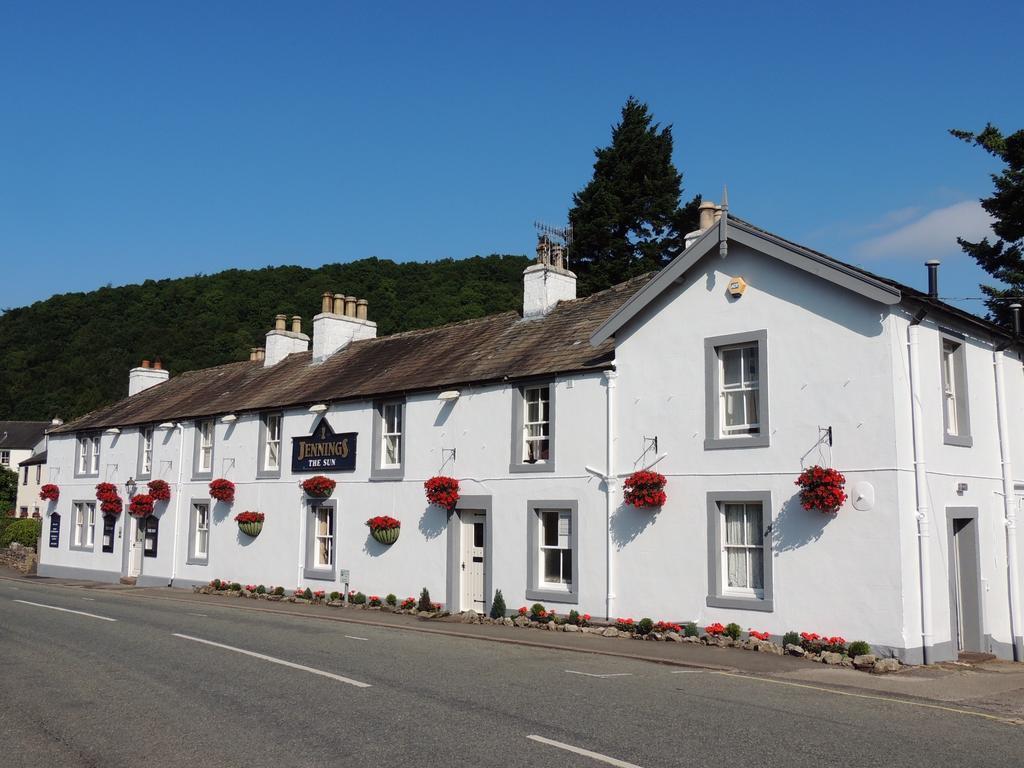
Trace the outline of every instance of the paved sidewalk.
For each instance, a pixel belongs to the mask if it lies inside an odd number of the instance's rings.
[[[767,682],[801,686],[818,686],[862,696],[909,698],[952,706],[967,707],[1024,719],[1024,664],[1000,661],[972,665],[953,663],[909,667],[896,674],[876,675],[845,668],[831,667],[790,657],[731,648],[720,648],[684,643],[646,641],[513,627],[461,623],[456,616],[440,619],[428,619],[378,610],[267,601],[217,595],[196,594],[190,590],[119,585],[28,576],[0,567],[0,578],[22,579],[41,584],[103,591],[134,599],[153,599],[301,617],[305,619],[377,626],[477,640],[628,658],[707,671],[763,677]]]

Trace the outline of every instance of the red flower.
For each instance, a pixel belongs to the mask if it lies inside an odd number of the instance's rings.
[[[235,486],[233,482],[223,478],[213,480],[209,484],[209,490],[211,497],[220,501],[227,503],[233,503],[235,495]]]
[[[518,614],[521,616],[525,616],[529,612],[527,607],[523,606],[518,609]]]
[[[154,501],[150,495],[146,494],[140,494],[133,496],[129,504],[129,511],[132,516],[139,517],[145,517],[153,513]]]
[[[709,635],[714,637],[719,636],[725,633],[725,627],[719,622],[717,622],[712,624],[705,627],[705,632]]]
[[[427,499],[431,504],[439,506],[450,512],[455,509],[459,499],[459,481],[454,478],[443,476],[436,476],[427,480],[424,484]]]
[[[40,500],[57,502],[59,498],[59,487],[54,484],[46,484],[41,487],[39,496]]]
[[[653,631],[664,632],[672,631],[678,633],[682,633],[681,627],[677,624],[663,621],[659,621],[654,624]]]
[[[659,473],[647,470],[633,472],[624,482],[625,489],[623,501],[637,508],[650,508],[663,506],[667,499],[664,489],[666,482],[665,476]]]
[[[752,630],[749,630],[749,636],[758,640],[765,641],[770,640],[770,633],[768,632]]]
[[[308,495],[316,497],[325,498],[330,497],[336,486],[336,482],[328,477],[321,475],[316,475],[302,482],[301,485],[303,489]]]
[[[804,470],[795,482],[800,488],[800,504],[806,511],[815,510],[827,514],[835,514],[848,498],[845,492],[845,477],[835,469],[814,465]]]
[[[371,528],[371,531],[388,530],[401,527],[401,522],[394,518],[387,516],[378,516],[368,519],[365,524]]]
[[[408,610],[416,605],[416,599],[412,597],[408,597],[401,602],[400,607],[405,610]]]
[[[159,479],[149,481],[147,485],[149,491],[149,495],[156,501],[170,501],[170,485],[166,481]]]
[[[318,590],[313,592],[314,597],[319,599],[323,599],[325,596],[325,590]]]
[[[101,502],[100,507],[103,514],[117,516],[122,512],[123,507],[123,503],[118,493],[117,487],[112,483],[105,483],[99,483],[96,487],[96,498]]]
[[[257,522],[262,523],[265,519],[265,514],[260,512],[250,511],[244,511],[235,516],[234,520],[239,523],[253,523]]]

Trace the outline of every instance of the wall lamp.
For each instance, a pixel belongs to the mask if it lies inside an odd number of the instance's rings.
[[[105,430],[105,434],[114,435],[119,435],[121,432],[120,428],[112,427]]]
[[[326,412],[328,409],[328,405],[321,403],[320,404],[316,404],[310,407],[308,410],[311,413],[317,414]]]
[[[457,390],[450,390],[441,392],[436,399],[446,402],[451,402],[456,400],[461,396],[461,392]]]
[[[228,414],[220,418],[221,423],[232,423],[238,420],[237,415],[233,414]]]
[[[158,425],[158,429],[167,430],[174,429],[177,425],[173,422],[164,422]]]

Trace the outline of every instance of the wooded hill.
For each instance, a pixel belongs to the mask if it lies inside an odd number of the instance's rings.
[[[369,318],[378,323],[378,335],[432,326],[522,307],[522,272],[531,261],[525,256],[493,255],[425,263],[399,263],[374,258],[313,268],[291,266],[238,270],[60,295],[0,314],[0,419],[45,420],[57,415],[66,420],[127,396],[128,371],[144,358],[160,358],[173,374],[246,359],[252,346],[261,346],[277,312],[303,316],[303,332],[312,334],[312,318],[319,310],[323,291],[340,292],[369,300]]]

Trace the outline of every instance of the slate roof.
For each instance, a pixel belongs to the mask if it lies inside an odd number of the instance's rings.
[[[0,449],[32,449],[43,437],[46,429],[51,425],[47,422],[25,421],[0,421]]]
[[[47,451],[44,450],[20,462],[19,461],[19,466],[45,465],[47,461]]]
[[[652,278],[653,272],[578,300],[560,302],[546,317],[526,321],[515,311],[352,343],[320,363],[311,363],[311,352],[294,353],[270,368],[259,362],[244,361],[183,373],[131,397],[86,415],[56,429],[54,433],[100,429],[345,400],[363,400],[403,394],[613,367],[614,349],[612,341],[594,348],[588,338],[617,308]]]

